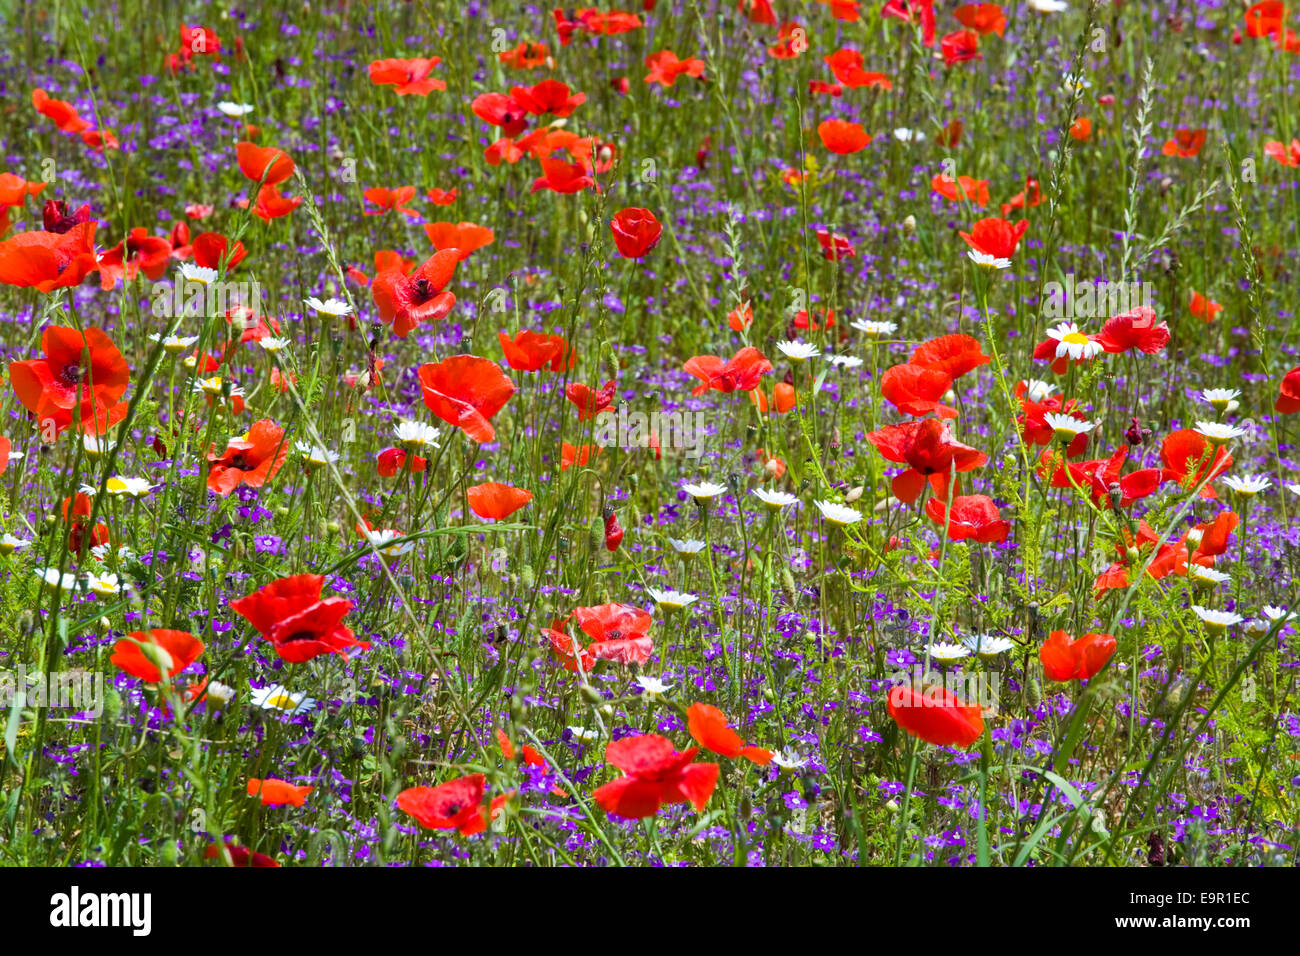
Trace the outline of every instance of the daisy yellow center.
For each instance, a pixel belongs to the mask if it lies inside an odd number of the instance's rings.
[[[1061,340],[1066,343],[1084,345],[1089,341],[1087,336],[1080,332],[1075,332],[1067,333]]]
[[[288,710],[292,709],[296,706],[290,697],[283,695],[277,695],[267,700],[268,705],[275,708]]]

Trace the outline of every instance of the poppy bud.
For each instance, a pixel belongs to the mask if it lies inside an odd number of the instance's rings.
[[[583,683],[580,688],[580,694],[587,703],[596,704],[602,703],[603,699],[598,691],[589,684]]]
[[[619,524],[615,510],[607,507],[604,513],[604,543],[607,550],[611,552],[617,551],[623,539],[624,533]]]
[[[598,708],[599,713],[605,720],[612,720],[614,716],[614,711],[612,705],[606,704]]]
[[[846,504],[850,504],[858,500],[864,492],[864,486],[859,485],[853,488],[845,495],[844,500]]]
[[[747,792],[741,796],[738,809],[741,819],[748,821],[752,814],[752,802]]]
[[[520,575],[521,581],[526,588],[531,589],[535,586],[535,574],[531,565],[525,565]]]
[[[910,214],[902,221],[902,230],[905,235],[913,235],[916,231],[917,224],[915,216]]]
[[[35,620],[33,613],[30,609],[24,609],[20,614],[18,618],[18,629],[20,634],[29,635],[34,630]]]
[[[789,595],[792,602],[797,598],[799,592],[792,574],[788,566],[782,566],[781,571],[782,583]]]
[[[1025,685],[1024,692],[1025,699],[1027,706],[1031,709],[1037,708],[1041,702],[1042,698],[1042,692],[1040,682],[1035,678],[1030,678]]]
[[[1107,491],[1113,510],[1119,511],[1123,496],[1121,487],[1119,482],[1112,482],[1107,486]]]

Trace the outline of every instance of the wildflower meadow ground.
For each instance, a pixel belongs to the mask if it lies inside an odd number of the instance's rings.
[[[1300,457],[1300,100],[1300,16],[1278,2],[1025,0],[967,5],[943,0],[636,0],[628,7],[559,8],[503,2],[105,3],[4,4],[0,102],[0,864],[29,866],[200,867],[547,866],[1282,867],[1300,854]]]

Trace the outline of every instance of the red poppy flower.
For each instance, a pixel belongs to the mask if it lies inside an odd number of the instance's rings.
[[[590,672],[594,668],[596,660],[589,648],[584,647],[565,631],[554,628],[544,628],[541,633],[548,643],[553,657],[562,664],[566,670],[576,673],[580,670],[584,673]]]
[[[1246,35],[1253,38],[1260,38],[1272,35],[1281,36],[1285,28],[1287,13],[1286,5],[1280,0],[1265,0],[1255,4],[1245,11]]]
[[[1218,312],[1222,311],[1223,306],[1210,300],[1205,296],[1198,292],[1193,291],[1192,297],[1189,306],[1189,311],[1192,316],[1200,318],[1207,322],[1213,321]]]
[[[855,153],[865,148],[873,139],[860,124],[840,119],[827,119],[818,126],[818,136],[827,150],[833,153],[843,155]]]
[[[796,313],[792,323],[796,329],[807,329],[811,331],[834,328],[836,324],[834,309],[828,309],[823,312],[815,311],[811,316],[807,310],[802,310]]]
[[[889,0],[882,9],[881,14],[882,18],[892,18],[901,20],[909,24],[920,24],[923,44],[927,47],[933,46],[936,32],[936,26],[932,0]]]
[[[1174,137],[1167,141],[1162,148],[1162,154],[1169,156],[1174,155],[1185,158],[1190,158],[1198,155],[1206,140],[1207,131],[1203,128],[1194,130],[1184,127],[1179,127],[1175,132]]]
[[[303,806],[306,798],[315,788],[310,786],[296,786],[282,780],[274,778],[261,779],[249,778],[246,789],[249,796],[259,796],[263,806],[281,806],[288,805],[298,807]]]
[[[1070,136],[1077,141],[1084,142],[1090,138],[1092,130],[1092,121],[1087,117],[1079,117],[1072,125],[1069,130]]]
[[[768,47],[768,55],[777,59],[794,59],[806,52],[808,48],[808,38],[805,29],[795,21],[781,24],[775,44]]]
[[[581,630],[593,640],[586,650],[597,660],[608,660],[621,664],[645,664],[653,651],[653,639],[647,634],[653,620],[649,613],[631,605],[615,603],[596,606],[575,608],[572,616]]]
[[[982,495],[954,496],[950,512],[945,501],[935,496],[928,499],[925,508],[926,514],[942,528],[946,526],[948,537],[952,540],[972,539],[981,543],[996,543],[1006,540],[1010,530],[1010,522],[1002,519],[996,505],[989,497]]]
[[[881,388],[882,396],[897,407],[902,413],[919,417],[933,413],[942,418],[957,418],[957,410],[939,402],[952,387],[953,381],[944,371],[911,364],[900,364],[887,369],[881,377]]]
[[[910,359],[910,364],[943,372],[953,379],[959,378],[974,369],[990,362],[990,358],[983,354],[979,342],[971,336],[963,334],[951,334],[929,340],[917,346]]]
[[[10,439],[6,436],[0,436],[0,477],[4,474],[8,467],[12,450],[12,444]]]
[[[1279,393],[1275,403],[1275,411],[1284,414],[1290,414],[1300,410],[1300,365],[1287,373],[1279,387]]]
[[[261,182],[265,186],[273,186],[285,181],[293,174],[296,165],[288,153],[275,147],[262,147],[250,142],[240,142],[236,148],[236,158],[241,171],[245,177],[254,182]]]
[[[377,209],[363,211],[366,216],[381,215],[390,211],[397,211],[411,218],[418,218],[420,213],[406,206],[414,196],[416,191],[414,186],[405,186],[392,189],[380,187],[375,187],[365,190],[363,194],[364,199],[376,205]]]
[[[890,716],[907,733],[935,746],[949,746],[967,748],[974,744],[984,732],[984,722],[979,705],[965,703],[944,687],[936,685],[921,691],[907,684],[899,684],[891,687],[887,700],[887,710]]]
[[[576,353],[561,336],[523,330],[512,339],[503,332],[499,332],[499,341],[508,364],[512,369],[522,371],[537,371],[548,366],[553,371],[564,371],[566,360],[570,369],[576,362]]]
[[[239,240],[231,247],[228,239],[220,233],[212,232],[205,232],[194,238],[192,245],[195,265],[220,271],[224,260],[226,272],[231,271],[247,257],[247,250]]]
[[[776,25],[778,21],[775,13],[769,0],[740,0],[737,10],[748,18],[751,22],[766,25]]]
[[[500,93],[487,93],[479,96],[472,102],[471,108],[475,115],[491,125],[500,127],[505,137],[513,138],[522,132],[527,127],[528,115],[527,109],[511,95]]]
[[[569,163],[559,159],[548,158],[540,160],[543,175],[534,180],[530,192],[549,190],[562,194],[573,194],[595,185],[595,181],[588,173],[587,167],[581,163]]]
[[[884,73],[865,71],[863,55],[855,50],[841,49],[823,59],[829,67],[838,82],[849,88],[857,88],[878,86],[885,90],[892,90],[892,83]]]
[[[623,258],[638,259],[646,255],[656,247],[662,235],[662,225],[648,208],[623,208],[610,219],[610,227],[616,247]]]
[[[960,119],[954,119],[948,123],[940,133],[935,137],[936,144],[952,149],[956,148],[961,141],[964,130],[964,125]]]
[[[1073,679],[1089,679],[1099,672],[1116,650],[1116,639],[1109,634],[1089,633],[1072,642],[1065,631],[1058,630],[1052,632],[1048,639],[1040,649],[1040,657],[1046,675],[1050,680],[1064,682]]]
[[[533,493],[525,489],[515,488],[509,485],[493,482],[487,482],[467,488],[467,498],[469,506],[479,517],[494,520],[504,520],[532,501]]]
[[[84,333],[68,327],[49,326],[41,336],[44,359],[16,361],[9,365],[10,382],[19,401],[35,416],[40,427],[52,420],[59,433],[79,419],[84,430],[102,431],[110,424],[126,415],[126,403],[120,401],[128,386],[129,370],[123,355],[102,331],[89,327]]]
[[[662,736],[649,734],[612,741],[604,752],[606,761],[624,772],[623,776],[596,789],[591,796],[605,812],[631,818],[653,817],[664,804],[689,803],[698,811],[703,810],[715,788],[719,772],[718,764],[692,764],[699,748],[676,753],[671,742]]]
[[[486,780],[484,774],[472,774],[435,787],[412,787],[399,793],[396,800],[397,807],[416,819],[423,828],[440,830],[455,829],[464,837],[485,831],[489,823],[498,816],[511,794],[500,795],[492,800],[490,806],[485,806]]]
[[[442,61],[438,56],[428,58],[396,59],[383,59],[374,61],[369,64],[369,78],[374,85],[393,85],[398,95],[412,95],[427,96],[431,91],[447,89],[445,81],[427,78],[432,71]]]
[[[453,223],[449,222],[436,222],[425,224],[424,229],[435,250],[458,250],[459,261],[464,261],[476,250],[490,245],[494,242],[495,236],[493,229],[468,222]]]
[[[738,734],[727,726],[727,717],[720,709],[704,703],[694,703],[688,709],[688,730],[692,738],[703,747],[713,752],[731,759],[744,758],[762,767],[770,763],[774,755],[773,751],[746,745]]]
[[[11,207],[24,205],[26,196],[36,196],[45,189],[48,183],[42,182],[28,182],[13,173],[0,173],[0,207]]]
[[[856,257],[856,250],[849,238],[840,234],[824,230],[818,230],[816,234],[817,239],[822,248],[824,259],[834,262],[846,260]]]
[[[575,464],[581,467],[585,467],[593,454],[598,455],[604,450],[599,446],[593,445],[584,445],[576,447],[567,442],[563,442],[561,448],[561,472],[566,471]]]
[[[941,172],[933,177],[931,183],[932,190],[953,202],[960,202],[964,198],[981,207],[989,202],[988,180],[977,180],[967,176],[960,176],[954,179]]]
[[[458,189],[454,188],[450,190],[445,191],[440,188],[435,187],[426,191],[427,198],[437,206],[447,206],[453,204],[456,200],[458,196]]]
[[[958,63],[974,60],[983,60],[983,55],[978,51],[979,41],[978,34],[970,30],[954,31],[943,37],[940,44],[941,51],[946,65],[950,67]]]
[[[246,848],[227,842],[224,846],[224,851],[228,853],[233,867],[280,867],[281,865],[272,858],[264,854],[250,851]],[[205,848],[204,855],[205,859],[217,859],[222,857],[223,847],[214,843]]]
[[[672,87],[680,76],[687,76],[693,78],[702,78],[705,64],[703,60],[695,57],[680,61],[675,54],[669,50],[665,49],[646,57],[644,64],[650,71],[645,78],[645,83],[658,83],[665,87]]]
[[[109,527],[101,523],[95,525],[93,529],[90,528],[90,518],[94,507],[89,495],[79,492],[74,496],[65,498],[62,504],[62,514],[69,527],[69,532],[67,541],[68,551],[80,556],[86,547],[97,547],[110,541]]]
[[[382,477],[393,477],[406,471],[408,467],[408,453],[404,448],[390,447],[380,452],[377,459],[377,472]],[[425,472],[427,466],[427,459],[417,455],[410,459],[409,471],[413,474]]]
[[[970,233],[958,232],[961,237],[973,250],[995,258],[1009,259],[1014,256],[1021,238],[1028,229],[1028,222],[1024,220],[1014,224],[1007,220],[994,217],[987,217],[974,222]]]
[[[516,69],[531,69],[545,66],[550,59],[550,55],[546,45],[539,43],[529,43],[521,41],[517,46],[509,50],[498,53],[499,62]]]
[[[1038,181],[1030,176],[1026,181],[1026,189],[1012,197],[1008,202],[1002,204],[1002,213],[1004,217],[1009,215],[1014,209],[1031,208],[1039,206],[1044,201]]]
[[[460,250],[452,248],[438,251],[409,275],[395,269],[380,272],[374,279],[371,290],[381,321],[392,324],[397,337],[404,338],[421,323],[440,320],[450,313],[456,301],[454,293],[443,291],[452,278],[460,258]]]
[[[928,480],[935,494],[946,500],[949,471],[967,472],[988,462],[985,453],[956,441],[946,423],[936,418],[890,426],[865,436],[875,446],[886,460],[908,464],[909,468],[892,479],[891,486],[895,497],[906,503],[914,502],[920,495]]]
[[[1099,333],[1091,337],[1109,353],[1123,353],[1135,348],[1147,354],[1153,354],[1163,349],[1170,339],[1170,333],[1166,322],[1155,323],[1155,310],[1146,306],[1141,306],[1110,318]]]
[[[106,291],[113,289],[118,280],[133,281],[141,271],[153,282],[162,278],[173,256],[173,248],[170,240],[149,234],[143,227],[137,227],[130,232],[127,238],[99,257],[101,287]]]
[[[566,398],[578,408],[578,421],[586,421],[594,418],[602,412],[611,408],[617,385],[616,380],[609,380],[597,391],[582,383],[570,383],[565,390]]]
[[[43,293],[80,284],[87,275],[98,270],[99,264],[94,248],[96,221],[79,222],[64,231],[30,231],[19,233],[0,243],[0,284],[34,288]]]
[[[582,92],[571,93],[567,84],[549,78],[529,88],[518,86],[511,89],[510,96],[527,112],[534,115],[552,115],[560,119],[571,115],[578,106],[585,102],[586,94]]]
[[[443,421],[464,431],[471,440],[480,443],[492,441],[496,435],[490,420],[505,405],[515,390],[514,384],[494,361],[468,354],[453,356],[438,363],[422,365],[418,371],[426,406]]]
[[[66,133],[77,134],[90,128],[91,123],[81,117],[76,109],[66,101],[50,98],[44,89],[37,88],[32,91],[32,102],[36,110],[53,121],[59,130]]]
[[[1107,459],[1099,459],[1067,464],[1057,468],[1051,482],[1051,487],[1064,488],[1076,485],[1089,492],[1094,503],[1099,503],[1107,498],[1114,487],[1119,489],[1119,507],[1126,510],[1134,501],[1148,496],[1156,491],[1165,478],[1161,469],[1142,469],[1121,477],[1120,471],[1128,453],[1128,446],[1121,446]],[[1069,475],[1065,470],[1068,466]]]
[[[698,396],[714,388],[727,394],[737,390],[749,391],[757,387],[761,376],[774,370],[771,363],[757,348],[746,347],[739,350],[731,360],[725,362],[719,357],[711,355],[694,356],[684,364],[683,370],[700,379],[704,383],[692,389],[692,394]]]
[[[834,97],[841,97],[843,94],[843,86],[837,83],[833,84],[817,80],[811,80],[809,83],[809,93],[815,95],[819,94]]]
[[[102,130],[90,130],[82,132],[80,136],[84,144],[97,152],[101,152],[105,149],[120,149],[120,144],[113,131],[108,129]]]
[[[207,454],[210,467],[207,484],[209,490],[222,497],[228,497],[241,483],[256,488],[273,478],[286,460],[288,448],[284,430],[268,418],[255,422],[246,435],[230,439],[224,452],[218,456],[215,452],[215,445],[211,446]]]
[[[351,630],[342,624],[342,619],[355,607],[351,601],[341,597],[320,598],[325,579],[323,575],[301,574],[275,580],[247,596],[230,602],[231,609],[251,623],[266,640],[270,641],[280,658],[290,663],[301,663],[325,654],[336,653],[346,658],[349,650],[354,647],[369,648],[371,643],[357,640]]]
[[[1172,433],[1165,438],[1161,447],[1164,480],[1177,482],[1186,489],[1194,488],[1203,481],[1207,481],[1200,496],[1215,499],[1218,495],[1210,483],[1233,465],[1233,458],[1223,447],[1213,446],[1199,433],[1190,429],[1182,429]],[[1194,468],[1200,469],[1192,474]]]
[[[263,185],[258,192],[253,207],[253,213],[264,221],[268,222],[273,219],[281,218],[290,214],[302,204],[302,197],[289,198],[282,195],[277,187],[269,185]],[[239,204],[241,208],[247,208],[247,200],[241,200]]]
[[[1000,36],[1004,34],[1006,19],[1002,9],[999,5],[990,3],[965,4],[954,11],[954,15],[961,24],[981,35],[996,33]]]
[[[1239,516],[1230,510],[1218,513],[1212,522],[1196,524],[1195,530],[1200,536],[1195,545],[1196,550],[1188,557],[1191,563],[1207,567],[1214,566],[1214,558],[1227,552],[1229,544],[1229,537],[1239,524]],[[1192,540],[1189,533],[1185,540]]]
[[[1293,139],[1289,146],[1279,141],[1266,141],[1264,148],[1265,154],[1284,166],[1289,167],[1300,167],[1300,139]]]
[[[167,677],[173,677],[196,661],[204,650],[204,643],[188,632],[166,629],[153,629],[146,632],[133,632],[115,644],[111,662],[119,669],[148,683],[159,683],[163,679],[159,664],[168,662]],[[152,645],[156,650],[154,656],[148,656],[140,644]]]

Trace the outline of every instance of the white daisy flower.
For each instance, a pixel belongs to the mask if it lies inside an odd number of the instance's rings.
[[[234,699],[237,694],[236,689],[219,681],[211,680],[207,684],[204,690],[206,697],[217,706],[224,706]]]
[[[861,367],[864,363],[862,359],[856,356],[848,355],[832,355],[828,357],[831,364],[849,369]]]
[[[1271,481],[1266,475],[1240,477],[1230,476],[1224,478],[1224,484],[1236,493],[1245,497],[1251,497],[1271,487]]]
[[[295,450],[308,466],[313,468],[340,461],[341,456],[337,453],[310,442],[299,440],[295,442]]]
[[[1188,567],[1188,577],[1195,583],[1205,586],[1215,586],[1231,581],[1231,576],[1216,569],[1191,563]]]
[[[893,134],[896,140],[900,142],[924,142],[926,138],[926,134],[922,131],[910,129],[903,127],[893,129]]]
[[[217,280],[219,275],[217,270],[186,263],[182,263],[180,267],[180,274],[183,281],[206,285]]]
[[[237,103],[230,101],[221,101],[216,104],[216,108],[222,113],[228,117],[235,118],[239,118],[251,113],[254,109],[254,105]]]
[[[415,541],[397,541],[406,536],[403,532],[392,529],[383,529],[381,530],[366,530],[365,537],[383,556],[387,558],[404,556],[415,549]]]
[[[1041,403],[1047,400],[1052,394],[1056,388],[1053,384],[1038,380],[1030,379],[1025,381],[1025,399],[1034,403]]]
[[[1207,609],[1199,605],[1192,605],[1192,610],[1211,632],[1221,632],[1232,626],[1242,623],[1244,618],[1236,613],[1218,610]]]
[[[794,504],[799,500],[796,496],[789,493],[770,491],[760,488],[752,489],[752,494],[756,497],[767,507],[773,510],[777,510]]]
[[[1056,439],[1064,443],[1070,443],[1077,435],[1089,433],[1097,427],[1097,423],[1078,419],[1070,415],[1048,412],[1043,415],[1046,424],[1053,429]]]
[[[991,255],[975,249],[969,249],[966,254],[971,261],[982,268],[994,270],[1002,270],[1009,269],[1012,264],[1010,259]]]
[[[668,610],[674,610],[686,608],[697,601],[698,597],[673,590],[660,591],[654,588],[647,588],[647,592],[657,605]]]
[[[1048,338],[1057,342],[1055,358],[1068,358],[1075,362],[1093,359],[1104,351],[1103,346],[1080,331],[1076,323],[1064,323],[1047,331]]]
[[[106,562],[110,556],[115,554],[118,561],[122,562],[130,560],[136,557],[135,552],[128,547],[114,547],[111,542],[91,547],[90,554],[101,563]]]
[[[851,323],[851,327],[873,338],[884,337],[892,334],[897,331],[897,323],[890,321],[880,321],[860,319]]]
[[[30,546],[31,542],[6,532],[0,535],[0,555],[6,556],[11,554],[16,550]]]
[[[1010,639],[1000,636],[975,634],[963,638],[963,644],[982,659],[989,660],[1009,651],[1013,648],[1014,644]]]
[[[1068,10],[1068,4],[1062,0],[1028,0],[1027,4],[1030,10],[1041,13],[1058,13]]]
[[[265,337],[257,340],[258,344],[265,350],[272,353],[277,353],[288,347],[291,344],[289,339],[278,337]]]
[[[1205,438],[1213,445],[1223,445],[1235,439],[1240,438],[1247,434],[1246,430],[1230,424],[1214,422],[1198,421],[1194,430]]]
[[[781,769],[794,771],[802,768],[807,765],[808,759],[793,753],[789,753],[783,750],[775,751],[771,762]]]
[[[862,514],[858,511],[838,503],[815,500],[814,504],[820,511],[824,519],[832,524],[843,526],[855,523],[862,519]]]
[[[261,709],[280,711],[291,716],[309,712],[316,707],[317,701],[300,692],[291,692],[280,683],[262,688],[251,688],[251,703]]]
[[[940,642],[932,645],[930,649],[930,658],[931,662],[951,663],[968,657],[971,652],[967,647],[957,644],[945,642]]]
[[[588,743],[597,741],[601,738],[598,731],[585,728],[584,727],[571,725],[567,728],[572,736],[576,739]]]
[[[688,483],[682,486],[682,490],[697,501],[706,501],[728,490],[726,485],[706,481],[698,484]]]
[[[1300,497],[1300,484],[1290,483],[1286,485],[1287,490],[1294,494]]]
[[[110,452],[117,447],[117,442],[101,436],[86,434],[83,438],[83,449],[86,456],[92,460]]]
[[[802,362],[817,356],[821,353],[817,347],[809,343],[792,341],[777,343],[777,349],[793,362]]]
[[[1081,93],[1092,87],[1091,82],[1085,77],[1081,75],[1065,74],[1062,78],[1061,83],[1062,89],[1070,93]]]
[[[395,433],[399,444],[408,449],[435,448],[439,447],[440,430],[428,424],[410,421],[399,421],[396,426]]]
[[[122,591],[122,587],[116,574],[109,573],[101,575],[91,573],[87,575],[86,587],[91,592],[100,596],[110,597],[118,594]]]
[[[640,688],[643,694],[650,699],[656,699],[671,690],[675,685],[667,684],[658,679],[642,675],[636,678],[635,682]]]
[[[1285,608],[1265,605],[1262,609],[1262,613],[1271,621],[1285,620],[1291,617],[1292,613]]]
[[[304,301],[315,312],[335,317],[341,317],[350,314],[354,309],[346,302],[332,297],[323,301],[313,295]]]
[[[151,333],[149,337],[151,341],[162,343],[164,352],[173,356],[186,351],[199,341],[199,336],[183,336],[172,334],[162,336],[157,333]]]
[[[57,568],[37,568],[34,572],[38,577],[42,578],[45,584],[57,591],[75,591],[78,586],[78,579],[76,574],[69,572],[64,572],[61,576]]]
[[[706,546],[706,542],[695,539],[677,539],[669,537],[668,541],[676,553],[685,557],[693,556],[703,551]]]
[[[1229,413],[1235,411],[1239,406],[1237,399],[1242,395],[1241,391],[1237,389],[1221,388],[1204,389],[1201,394],[1203,400],[1222,413]]]
[[[145,478],[113,476],[105,484],[105,489],[108,494],[116,496],[127,495],[136,498],[141,498],[151,493],[157,485]]]

